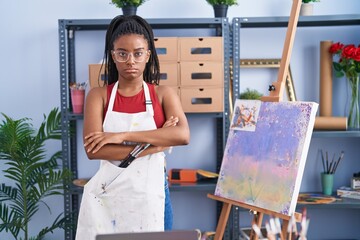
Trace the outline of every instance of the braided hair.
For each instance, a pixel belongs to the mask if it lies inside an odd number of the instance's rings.
[[[110,23],[107,30],[105,42],[104,61],[101,67],[105,67],[105,79],[107,85],[110,85],[118,80],[118,73],[116,65],[111,56],[111,52],[114,47],[114,42],[120,37],[124,35],[131,34],[136,34],[144,36],[148,44],[148,47],[151,53],[149,60],[146,64],[143,75],[144,81],[150,83],[158,85],[160,78],[160,67],[158,58],[155,47],[154,38],[153,32],[151,27],[142,17],[135,15],[126,16],[120,15],[114,18]]]

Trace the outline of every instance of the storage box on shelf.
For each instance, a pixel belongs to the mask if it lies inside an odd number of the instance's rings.
[[[188,37],[186,38],[179,38],[179,46],[180,78],[180,92],[182,104],[185,112],[222,112],[224,109],[224,73],[223,69],[224,63],[224,58],[223,51],[217,51],[223,48],[223,37],[200,37],[194,38]]]
[[[221,112],[224,110],[223,103],[223,88],[214,87],[208,86],[210,87],[195,87],[197,86],[187,87],[186,86],[181,88],[180,92],[181,96],[181,100],[184,111],[189,113],[211,112]]]
[[[219,49],[223,49],[223,37],[186,37],[184,38],[179,38],[179,49],[180,61],[222,61],[223,57],[223,51],[219,51]]]
[[[155,46],[159,57],[161,74],[160,85],[166,85],[174,87],[178,87],[177,91],[180,96],[183,108],[186,113],[224,112],[224,102],[223,98],[224,86],[224,56],[223,51],[217,51],[223,48],[223,37],[159,37],[155,39]]]
[[[158,37],[154,38],[156,51],[159,59],[160,67],[160,85],[172,86],[175,90],[175,86],[176,88],[177,93],[180,79],[179,72],[179,66],[178,61],[179,57],[178,50],[178,37]]]
[[[155,37],[154,39],[156,50],[160,63],[167,62],[178,62],[179,57],[178,50],[178,37]]]
[[[160,85],[175,86],[176,88],[179,84],[179,71],[178,69],[179,67],[177,62],[169,62],[161,61],[160,64]]]
[[[180,85],[183,86],[216,86],[222,89],[223,85],[223,61],[219,60],[221,61],[216,62],[202,61],[192,61],[194,62],[184,61],[180,62]]]

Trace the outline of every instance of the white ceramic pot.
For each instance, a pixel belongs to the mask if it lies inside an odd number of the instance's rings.
[[[306,16],[313,15],[313,4],[311,3],[302,3],[300,11],[300,15],[302,16]]]

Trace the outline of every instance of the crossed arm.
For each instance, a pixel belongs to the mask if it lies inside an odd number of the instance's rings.
[[[152,145],[139,156],[160,152],[171,146],[182,145],[188,144],[190,136],[188,124],[180,102],[174,91],[169,88],[163,88],[158,91],[158,95],[161,100],[165,114],[166,120],[162,128],[147,131],[127,132],[104,132],[102,127],[104,102],[104,94],[103,89],[92,89],[88,95],[86,101],[84,119],[84,129],[83,136],[85,150],[89,159],[122,160],[127,156],[134,146],[123,145],[123,141],[138,142],[145,142]]]

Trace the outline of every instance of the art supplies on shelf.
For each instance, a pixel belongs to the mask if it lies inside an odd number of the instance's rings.
[[[358,199],[360,200],[360,189],[353,189],[350,187],[343,186],[338,189],[337,190],[337,195],[343,198],[347,198]]]
[[[360,172],[356,173],[354,173],[352,178],[351,181],[351,188],[354,189],[360,189]]]
[[[344,151],[341,151],[340,156],[337,158],[335,158],[335,153],[333,156],[331,162],[329,159],[328,153],[326,150],[325,157],[324,156],[322,149],[321,151],[321,157],[323,168],[323,172],[326,174],[335,174],[335,173],[337,169],[339,164],[344,157]]]
[[[300,193],[298,199],[298,204],[326,204],[331,203],[336,201],[336,198],[334,197],[321,194],[313,193]]]
[[[169,182],[172,183],[195,183],[201,181],[208,181],[217,180],[218,175],[219,174],[208,171],[200,169],[170,169],[169,172]]]

